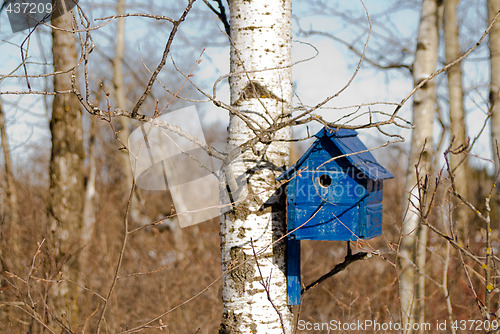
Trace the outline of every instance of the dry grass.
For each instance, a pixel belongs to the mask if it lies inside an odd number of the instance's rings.
[[[175,232],[169,229],[148,228],[140,230],[130,236],[118,282],[105,317],[104,332],[116,333],[146,324],[142,333],[216,333],[218,329],[222,312],[220,274],[221,270],[218,220],[210,221]],[[352,264],[344,271],[306,293],[299,311],[299,319],[316,323],[334,320],[345,322],[372,320],[382,323],[399,322],[398,271],[395,265],[402,218],[404,171],[396,164],[389,167],[396,177],[386,183],[384,203],[384,235],[369,241],[370,247],[382,255]],[[46,310],[47,290],[53,283],[44,270],[47,259],[45,244],[33,262],[38,245],[45,238],[47,181],[41,167],[39,172],[20,171],[18,178],[23,251],[18,258],[12,259],[7,252],[2,260],[6,264],[12,263],[9,273],[4,272],[1,294],[8,305],[4,304],[1,311],[9,309],[9,323],[0,324],[3,333],[41,333],[44,329],[28,314],[34,311],[44,320]],[[75,332],[94,333],[102,300],[98,295],[105,296],[112,281],[123,236],[123,222],[127,197],[118,176],[101,176],[98,184],[99,202],[96,228],[91,245],[93,259],[88,268],[82,268],[81,311],[79,328],[71,328]],[[476,300],[484,300],[484,284],[481,279],[483,272],[481,267],[466,259],[472,284],[472,290],[457,250],[452,250],[447,274],[454,319],[483,319]],[[426,321],[433,324],[448,318],[445,297],[441,288],[447,241],[431,232],[428,250],[426,304]],[[302,242],[302,262],[303,284],[309,283],[342,262],[346,252],[346,242],[310,242]],[[153,219],[169,211],[171,200],[164,192],[142,192],[146,205],[145,212]],[[484,237],[479,220],[473,220],[469,248],[473,253],[484,256]],[[478,170],[472,192],[478,203],[491,183],[490,179]],[[439,211],[447,204],[445,193],[439,193],[431,223],[441,228]],[[147,325],[147,322],[172,309],[198,293],[214,281],[216,283],[195,299]],[[100,159],[100,170],[113,171],[109,161]],[[494,292],[495,308],[499,298]],[[499,245],[497,237],[493,244]],[[47,163],[42,158],[40,164]]]

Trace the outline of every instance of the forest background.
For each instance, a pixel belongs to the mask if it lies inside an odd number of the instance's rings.
[[[306,293],[295,318],[315,323],[336,320],[346,322],[369,319],[386,322],[495,319],[499,303],[496,268],[498,249],[497,198],[494,187],[498,166],[491,119],[495,100],[491,95],[489,28],[492,16],[488,17],[487,1],[460,0],[456,15],[459,33],[460,54],[473,50],[461,60],[464,119],[468,139],[460,150],[450,139],[459,137],[451,130],[449,82],[446,70],[435,77],[436,101],[429,127],[433,133],[431,167],[415,183],[420,195],[418,205],[408,205],[408,175],[418,161],[411,158],[413,110],[414,66],[423,1],[397,0],[391,1],[297,1],[293,2],[292,36],[293,107],[297,114],[336,92],[341,92],[314,112],[317,120],[293,127],[292,164],[311,144],[311,136],[327,123],[358,127],[361,139],[396,177],[385,183],[383,235],[366,243],[352,243],[352,248],[375,256],[356,263]],[[2,272],[1,326],[14,333],[35,330],[42,332],[62,328],[68,332],[91,331],[101,326],[109,332],[164,330],[169,333],[214,333],[220,328],[222,309],[220,218],[182,229],[176,225],[173,203],[168,191],[130,190],[133,181],[124,149],[128,133],[141,123],[81,112],[84,184],[81,189],[83,230],[86,240],[77,253],[87,257],[75,281],[46,268],[52,257],[47,234],[51,224],[50,212],[54,202],[51,181],[51,120],[53,116],[54,66],[51,27],[41,26],[34,31],[11,32],[6,12],[0,14],[0,100],[5,122],[2,126],[3,167],[1,212]],[[178,18],[185,10],[187,3],[176,1],[131,2],[81,1],[75,11],[80,31],[74,39],[87,44],[85,26],[103,25],[92,30],[91,47],[76,43],[76,54],[89,56],[89,69],[78,68],[80,87],[90,82],[88,94],[102,110],[129,109],[138,100],[160,59],[172,27],[168,19],[135,16],[95,20],[123,13],[144,13]],[[230,42],[224,25],[204,1],[197,1],[180,26],[165,64],[141,109],[149,116],[167,106],[166,112],[196,105],[208,144],[226,142],[230,114],[199,92],[211,92],[215,81],[229,72]],[[426,289],[415,289],[418,300],[408,319],[401,289],[401,275],[405,267],[399,259],[407,233],[403,230],[409,212],[415,212],[420,218],[419,226],[431,226],[424,249],[426,259],[423,264],[415,260],[415,277],[424,277]],[[345,242],[302,242],[303,283],[312,282],[344,260],[346,252]],[[52,314],[50,289],[64,282],[79,288],[78,319]],[[451,62],[446,54],[444,30],[446,22],[440,9],[436,72]],[[463,179],[449,178],[451,151],[466,153],[467,169]],[[213,92],[219,101],[229,104],[230,88],[223,79]],[[385,119],[398,107],[398,119],[382,128],[365,124]],[[466,217],[467,233],[453,238],[459,215]],[[217,1],[206,1],[222,14]],[[453,1],[436,1],[442,6]],[[455,186],[466,182],[466,189]]]

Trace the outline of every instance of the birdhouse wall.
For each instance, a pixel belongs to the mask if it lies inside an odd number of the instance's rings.
[[[375,203],[367,205],[366,214],[367,212],[366,226],[364,238],[369,239],[378,236],[382,234],[382,203]]]
[[[356,240],[361,237],[367,239],[382,234],[382,181],[375,181],[370,179],[344,157],[332,159],[332,155],[341,155],[330,141],[321,141],[316,143],[307,159],[303,163],[298,172],[288,185],[288,231],[296,230],[291,237],[300,240]]]

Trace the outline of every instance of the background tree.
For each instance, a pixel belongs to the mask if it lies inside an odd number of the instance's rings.
[[[19,225],[19,217],[17,197],[17,189],[15,183],[14,169],[8,140],[5,116],[1,101],[0,102],[0,129],[2,148],[4,158],[5,172],[5,195],[6,199],[3,206],[4,214],[4,235],[9,235],[9,238],[8,242],[11,246],[7,248],[7,251],[15,253],[13,254],[18,254],[19,249],[18,238],[17,240]]]
[[[495,164],[495,171],[499,170],[500,166],[498,155],[498,138],[500,138],[500,105],[499,101],[500,91],[500,23],[497,21],[493,26],[490,32],[489,38],[490,78],[490,89],[489,98],[490,102],[491,122],[492,153]],[[494,17],[495,17],[500,9],[500,0],[487,0],[488,22],[492,22]]]
[[[466,115],[463,104],[462,71],[462,63],[458,63],[447,70],[448,93],[450,124],[450,138],[453,142],[453,147],[457,149],[457,154],[450,155],[450,162],[452,170],[455,174],[457,191],[464,196],[468,197],[468,183],[467,179],[470,172],[468,161],[468,144],[465,120]],[[451,63],[460,57],[461,53],[459,41],[459,30],[457,10],[459,0],[444,0],[444,27],[445,57],[446,63]],[[464,241],[469,238],[468,227],[470,220],[469,209],[460,203],[457,203],[456,220],[456,233],[459,238]]]
[[[0,232],[0,269],[2,273],[17,270],[20,266],[19,260],[20,250],[20,228],[18,198],[13,164],[8,140],[5,116],[1,99],[0,101],[0,137],[4,160],[4,166],[5,182],[4,186],[5,192],[5,198],[2,205]],[[12,313],[12,309],[7,307],[1,312],[0,322],[5,324],[10,322]],[[4,290],[8,288],[8,281],[1,279],[1,286]],[[4,293],[1,299],[0,297],[0,302],[9,302]],[[7,330],[12,330],[11,326],[6,326]]]
[[[289,107],[289,59],[284,52],[273,53],[274,48],[284,51],[289,47],[276,45],[262,37],[278,12],[272,3],[264,24],[250,17],[237,28],[229,43],[225,32],[230,22],[221,22],[217,32],[215,19],[223,19],[224,3],[208,1],[213,11],[202,2],[128,3],[123,15],[127,23],[123,67],[125,106],[119,109],[113,74],[118,19],[115,0],[107,4],[81,2],[76,14],[74,39],[82,60],[78,63],[79,85],[72,86],[86,111],[93,115],[95,128],[84,118],[84,130],[88,193],[93,175],[99,200],[95,202],[95,231],[86,230],[77,253],[81,258],[87,250],[90,261],[80,259],[78,325],[70,325],[66,318],[48,323],[46,315],[56,316],[47,287],[63,287],[69,276],[63,273],[62,282],[42,268],[55,257],[44,251],[47,221],[49,148],[48,125],[37,121],[36,131],[45,131],[45,135],[25,143],[19,133],[28,132],[21,116],[49,111],[37,94],[47,97],[56,94],[47,78],[53,79],[52,62],[42,56],[45,45],[50,45],[49,27],[44,26],[12,36],[0,27],[3,52],[0,56],[3,101],[9,119],[16,119],[11,130],[19,198],[21,227],[21,261],[29,264],[18,270],[2,273],[7,299],[1,306],[20,310],[8,325],[26,332],[98,332],[126,333],[158,331],[207,333],[264,325],[250,317],[254,315],[269,320],[263,332],[281,332],[291,328],[283,281],[282,249],[277,241],[284,233],[274,178],[287,165],[286,150],[289,140],[305,143],[296,147],[303,150],[310,135],[323,126],[359,129],[360,137],[397,178],[384,184],[384,234],[379,238],[351,243],[350,249],[373,255],[369,261],[353,264],[303,294],[297,329],[303,332],[305,323],[364,321],[370,319],[383,323],[403,321],[398,292],[400,231],[407,147],[393,143],[409,136],[410,101],[418,87],[405,77],[413,59],[416,42],[419,1],[350,2],[326,0],[294,1],[294,12],[303,29],[328,32],[328,40],[321,35],[297,35],[301,42],[311,43],[315,48],[296,42],[294,95],[296,108]],[[219,220],[172,231],[169,227],[175,218],[168,192],[141,191],[141,209],[150,218],[146,226],[136,226],[126,208],[123,162],[119,157],[122,144],[117,140],[120,118],[167,127],[155,120],[156,112],[194,103],[204,120],[219,113],[231,118],[230,150],[243,152],[227,170],[228,175],[243,174],[250,191],[236,198],[235,209],[224,218],[222,234],[235,246],[224,250],[226,272],[222,271],[219,239]],[[474,209],[469,247],[463,247],[446,232],[453,220],[453,188],[442,160],[435,158],[436,178],[420,177],[414,193],[431,195],[424,209],[411,207],[419,222],[430,227],[426,261],[427,293],[417,301],[426,305],[426,321],[433,324],[440,319],[486,319],[490,310],[496,310],[496,255],[494,224],[489,238],[484,234],[488,212],[485,202],[493,179],[487,171],[478,169],[488,167],[476,142],[484,144],[484,135],[477,137],[476,121],[468,123],[471,136],[471,202],[456,201]],[[486,51],[483,45],[485,2],[464,0],[459,10],[462,33],[460,41],[468,53],[462,57],[467,108],[476,118],[487,105]],[[326,272],[339,270],[345,263],[345,242],[303,242],[302,247],[303,282],[308,285]],[[448,109],[444,62],[436,73],[420,74],[427,80],[430,74],[439,88],[441,111]],[[225,125],[206,127],[208,142],[226,141]],[[276,221],[274,236],[262,227],[266,242],[254,234],[262,222]],[[230,43],[234,62],[231,73],[226,66]],[[186,238],[181,257],[177,243],[179,234]],[[227,78],[234,91],[230,102]],[[243,8],[256,9],[247,0]],[[267,308],[265,316],[255,305]],[[264,7],[257,2],[257,15]],[[486,254],[489,239],[492,254]],[[4,253],[2,261],[13,260]],[[293,128],[294,139],[287,137]],[[492,268],[488,275],[483,265]],[[242,8],[234,1],[233,9]]]
[[[413,69],[414,87],[426,81],[415,93],[413,97],[413,127],[411,141],[411,148],[405,189],[409,192],[408,207],[402,229],[402,236],[399,257],[401,271],[400,278],[400,292],[402,319],[404,323],[424,322],[423,318],[425,306],[425,271],[427,240],[427,227],[421,224],[421,215],[427,211],[428,197],[430,191],[431,165],[434,153],[433,136],[433,127],[436,108],[436,93],[435,82],[427,78],[436,70],[439,42],[439,30],[441,2],[437,0],[424,0],[422,4],[419,29]]]
[[[67,91],[72,91],[71,75],[75,75],[73,71],[78,61],[76,46],[76,41],[72,32],[74,25],[73,12],[69,12],[52,20],[53,29],[52,36],[52,48],[54,72],[54,91],[61,92],[55,95],[52,105],[52,114],[50,124],[50,129],[52,137],[52,147],[50,163],[50,184],[48,202],[49,234],[50,241],[49,250],[51,257],[51,280],[63,280],[51,286],[51,321],[63,323],[65,327],[72,328],[78,323],[78,289],[77,285],[80,269],[78,261],[81,234],[84,197],[84,155],[81,110],[79,100],[75,94]]]
[[[116,33],[115,55],[112,61],[113,75],[112,79],[114,92],[113,93],[116,103],[116,107],[120,109],[126,110],[127,106],[127,101],[125,93],[125,83],[123,71],[123,67],[125,51],[125,17],[117,18]],[[132,185],[133,178],[128,151],[124,149],[118,151],[119,159],[125,181],[123,184],[127,187]],[[126,146],[130,135],[131,121],[127,118],[120,118],[117,126],[118,137],[122,145]],[[140,203],[136,195],[131,205],[131,216],[134,221],[140,222],[141,215],[139,207]],[[118,0],[116,4],[116,9],[117,15],[125,15],[126,0]],[[148,224],[147,217],[145,223],[143,220],[142,224]]]

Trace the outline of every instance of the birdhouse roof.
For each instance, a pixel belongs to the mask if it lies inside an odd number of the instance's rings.
[[[372,180],[381,180],[393,178],[392,174],[377,162],[375,158],[357,136],[358,134],[355,130],[330,128],[325,127],[314,136],[317,138],[311,146],[296,163],[278,177],[278,181],[289,179],[295,174],[309,157],[312,152],[319,146],[323,146],[328,145],[335,145],[341,153],[349,162],[353,166],[359,170]]]

